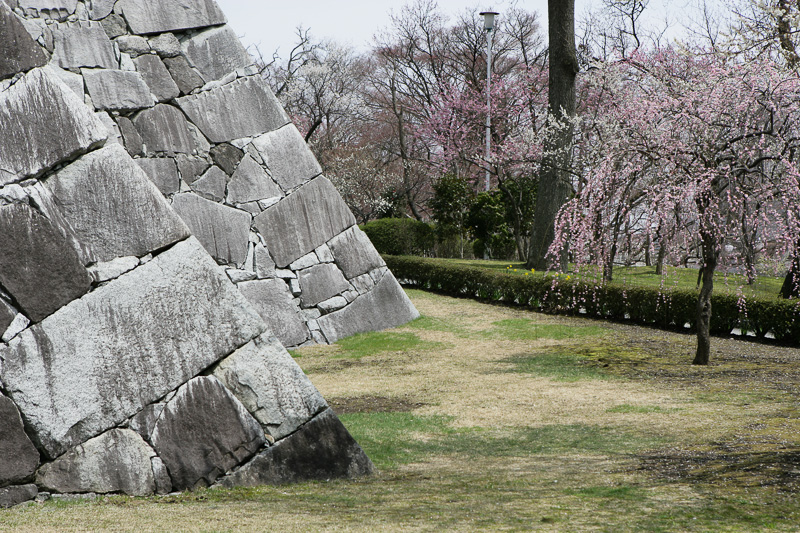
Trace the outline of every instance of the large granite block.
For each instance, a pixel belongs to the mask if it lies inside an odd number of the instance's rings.
[[[175,160],[167,157],[168,158],[139,158],[134,161],[141,167],[163,195],[169,195],[178,192],[180,184],[177,167]]]
[[[0,2],[0,43],[0,80],[11,77],[21,72],[25,72],[33,68],[41,66],[48,62],[48,57],[42,49],[32,38],[21,21],[4,2]]]
[[[149,88],[140,73],[118,70],[100,70],[82,69],[85,84],[95,109],[104,110],[128,111],[154,106],[154,101]]]
[[[289,123],[289,118],[263,80],[259,77],[253,76],[239,79],[224,86],[197,94],[180,98],[177,103],[195,125],[214,143],[220,143],[261,134],[281,127]]]
[[[236,34],[228,25],[204,30],[183,41],[182,46],[184,52],[190,62],[201,74],[206,81],[218,80],[230,73],[253,64],[253,60],[244,48]]]
[[[209,200],[216,202],[220,202],[224,201],[228,178],[226,173],[216,166],[212,166],[199,178],[191,184],[191,189],[201,196]]]
[[[83,102],[65,85],[55,77],[47,74],[45,69],[34,69],[7,90],[0,93],[0,185],[19,181],[26,177],[35,177],[59,163],[67,161],[104,141],[107,135],[105,126]]]
[[[267,133],[254,140],[253,144],[258,150],[273,177],[285,191],[289,191],[321,174],[322,169],[300,133],[292,123],[275,131]]]
[[[0,394],[0,487],[15,483],[23,482],[31,478],[39,464],[39,453],[33,445],[24,430],[23,423],[18,410],[11,400]]]
[[[4,361],[0,378],[9,396],[23,412],[33,440],[48,457],[54,458],[76,445],[117,425],[264,332],[265,325],[240,293],[194,239],[188,239],[159,254],[147,263],[66,306],[40,323],[28,329],[5,346],[0,345],[0,357]]]
[[[57,200],[61,212],[81,242],[88,245],[98,261],[109,261],[117,257],[134,256],[140,257],[170,245],[189,236],[189,230],[179,217],[169,207],[166,201],[144,172],[125,151],[121,146],[114,144],[86,155],[45,181],[45,186]]]
[[[169,471],[173,486],[177,490],[198,488],[210,485],[219,477],[251,457],[266,443],[263,429],[238,400],[213,376],[194,378],[179,389],[175,395],[165,406],[151,434],[151,443]]]
[[[345,278],[341,271],[333,264],[327,263],[312,266],[299,272],[298,276],[301,293],[300,297],[303,307],[310,307],[352,288]]]
[[[149,0],[120,0],[116,3],[134,33],[139,34],[161,33],[176,30],[184,30],[222,24],[226,22],[225,16],[214,0],[163,0],[156,2]]]
[[[249,213],[210,201],[191,193],[177,194],[173,199],[173,207],[212,257],[225,264],[231,264],[242,265],[246,259],[250,227],[252,218]]]
[[[253,486],[268,484],[273,485],[312,480],[358,477],[373,474],[375,470],[374,466],[362,449],[349,433],[332,410],[327,409],[295,433],[267,449],[241,468],[220,480],[219,484],[226,487]]]
[[[183,114],[176,108],[166,104],[158,104],[154,108],[145,110],[138,114],[133,121],[146,147],[146,152],[150,154],[162,152],[191,154],[196,148],[195,142],[187,121]]]
[[[304,255],[312,251],[356,223],[355,219],[336,189],[326,178],[320,176],[256,217],[255,226],[266,240],[269,249],[278,266],[283,268]]]
[[[60,67],[67,69],[72,68],[92,68],[96,67],[108,69],[115,69],[120,67],[116,58],[113,45],[101,24],[93,22],[76,22],[74,23],[59,23],[54,25],[53,32],[55,46],[54,59]]]
[[[242,282],[237,285],[242,293],[267,324],[275,336],[287,347],[297,346],[308,340],[310,333],[304,322],[300,317],[298,306],[293,302],[293,298],[288,286],[282,279],[266,279]]]
[[[88,291],[92,282],[77,252],[60,229],[54,226],[41,212],[23,204],[11,204],[0,207],[0,285],[11,295],[31,321],[38,322]]]
[[[327,407],[326,402],[297,364],[276,338],[268,334],[263,334],[219,363],[212,373],[242,402],[247,409],[275,439],[280,439],[294,432],[303,424]]]
[[[385,263],[365,233],[355,226],[334,238],[329,242],[329,246],[334,256],[336,263],[343,272],[347,279],[351,279],[385,265]]]
[[[401,325],[419,317],[419,314],[395,278],[387,271],[371,291],[357,298],[345,308],[320,317],[318,323],[328,342],[333,343],[342,338],[359,333],[371,331],[377,331]]]
[[[282,196],[282,191],[269,176],[262,166],[257,163],[250,155],[245,155],[234,172],[228,185],[228,202],[234,204],[242,204],[255,201]]]
[[[152,54],[145,54],[134,59],[134,63],[138,71],[142,76],[153,95],[161,102],[172,100],[180,95],[180,91],[178,86],[173,79],[163,62],[158,55]]]
[[[143,496],[153,494],[156,490],[155,478],[151,460],[157,455],[137,433],[129,429],[119,429],[115,428],[71,449],[51,463],[45,464],[36,474],[36,484],[46,490],[63,493],[112,493],[119,492],[134,496]]]
[[[129,118],[120,116],[116,118],[117,125],[123,138],[124,145],[129,154],[133,156],[143,155],[144,146],[141,136],[132,122]]]

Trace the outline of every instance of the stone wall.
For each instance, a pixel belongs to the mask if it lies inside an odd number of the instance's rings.
[[[0,0],[0,232],[0,506],[13,505],[49,493],[103,493],[152,494],[219,484],[230,486],[370,474],[372,464],[283,346],[332,341],[354,333],[398,325],[418,315],[363,233],[254,67],[214,0]]]

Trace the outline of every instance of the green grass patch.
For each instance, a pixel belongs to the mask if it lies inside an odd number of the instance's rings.
[[[601,335],[609,331],[605,328],[594,326],[582,326],[551,324],[541,324],[529,319],[507,319],[493,322],[492,328],[483,332],[482,335],[489,338],[500,338],[512,340],[534,340],[543,339],[562,340]]]
[[[622,485],[624,486],[594,486],[581,488],[576,490],[570,489],[565,491],[566,494],[590,499],[601,499],[620,500],[642,502],[649,499],[647,495],[640,487]]]
[[[435,317],[431,317],[423,315],[404,326],[404,327],[416,330],[448,332],[459,335],[464,334],[464,329],[455,324],[451,320],[447,320]]]
[[[335,356],[357,359],[370,355],[387,352],[407,351],[413,349],[433,349],[442,347],[443,343],[434,342],[421,340],[418,336],[411,332],[401,332],[385,331],[358,334],[341,340],[336,343],[342,350]]]
[[[532,428],[493,429],[475,428],[452,428],[449,417],[437,416],[422,416],[405,413],[357,413],[340,415],[341,420],[379,469],[392,470],[403,464],[422,462],[436,456],[463,455],[476,458],[523,457],[534,455],[592,454],[603,455],[629,454],[661,445],[665,442],[663,438],[635,433],[615,427],[597,426],[580,424],[554,425]]]
[[[558,352],[543,352],[531,355],[517,355],[500,361],[513,364],[512,372],[523,373],[549,378],[555,381],[570,382],[585,380],[605,380],[613,377],[599,367],[582,357],[570,353],[557,351]]]

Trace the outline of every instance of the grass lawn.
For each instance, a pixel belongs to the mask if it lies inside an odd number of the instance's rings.
[[[694,339],[690,336],[625,325],[546,315],[416,291],[408,291],[423,317],[403,328],[351,338],[336,345],[299,349],[293,354],[379,468],[379,475],[365,479],[229,490],[212,489],[166,497],[136,498],[113,496],[82,502],[54,502],[0,511],[1,531],[269,531],[457,531],[482,530],[603,531],[799,531],[800,523],[800,350],[714,338],[711,367],[690,366]]]
[[[614,279],[613,283],[657,287],[665,286],[674,288],[693,289],[697,286],[698,269],[665,266],[665,272],[664,276],[655,274],[655,267],[627,267],[615,266],[613,271]],[[783,277],[760,275],[752,286],[747,285],[746,280],[743,276],[735,274],[728,274],[717,271],[715,275],[715,291],[737,294],[740,289],[746,296],[754,295],[769,297],[777,297],[783,282]],[[502,271],[518,275],[554,275],[541,272],[531,272],[526,269],[524,263],[519,262],[449,259],[436,259],[439,261],[488,269]],[[587,279],[600,279],[601,275],[596,269],[586,268],[579,272],[569,274]]]

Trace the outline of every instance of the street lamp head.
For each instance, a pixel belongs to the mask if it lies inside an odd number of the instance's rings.
[[[494,24],[495,16],[499,14],[498,12],[490,11],[482,12],[481,11],[480,15],[484,16],[484,26],[485,30],[490,31],[494,30]]]

